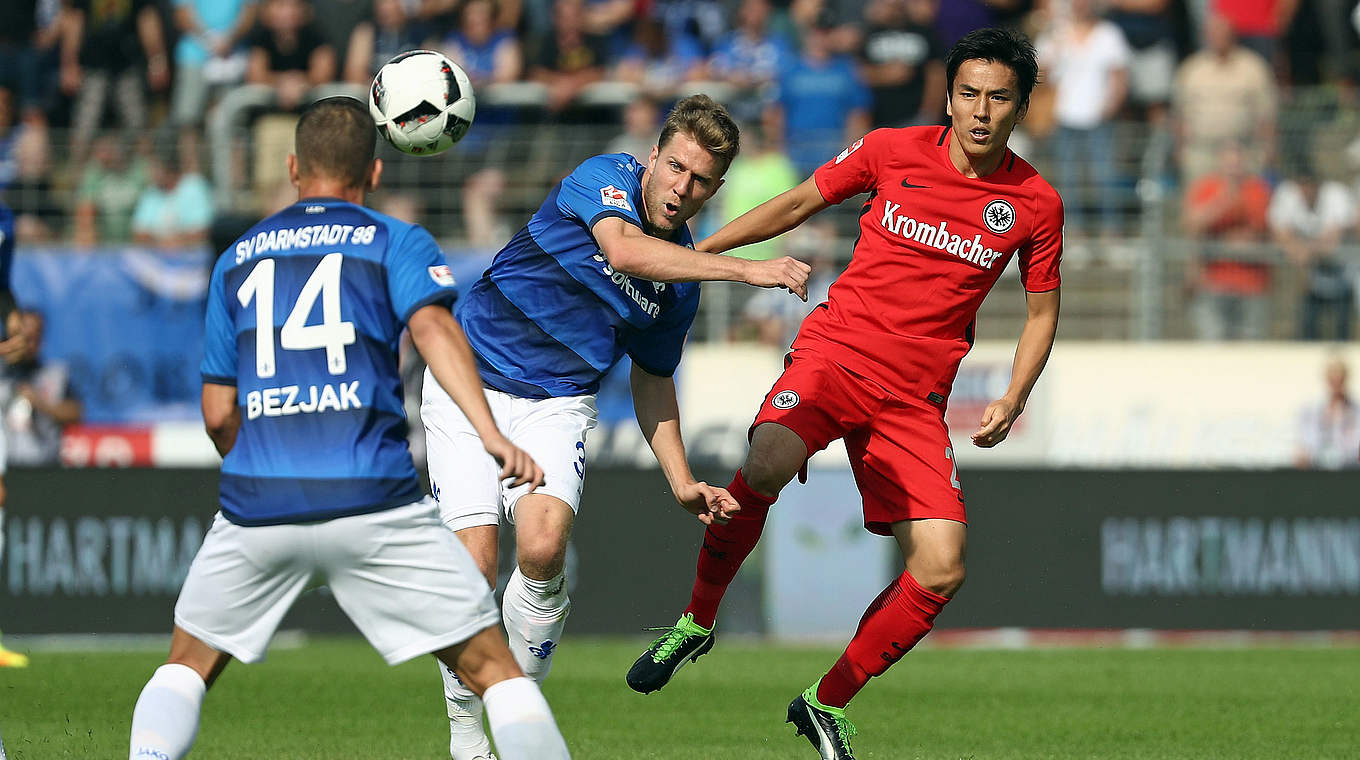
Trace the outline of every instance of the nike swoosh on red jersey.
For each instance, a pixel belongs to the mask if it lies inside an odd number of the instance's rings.
[[[912,189],[910,188],[919,189],[930,189],[930,186],[927,186],[912,184],[909,182],[909,178],[904,178],[902,181],[902,187]]]

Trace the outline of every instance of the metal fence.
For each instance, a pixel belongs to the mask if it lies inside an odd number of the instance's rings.
[[[1064,338],[1132,340],[1232,337],[1287,339],[1308,335],[1344,338],[1354,318],[1353,300],[1315,304],[1316,266],[1289,261],[1266,233],[1230,247],[1188,234],[1182,222],[1186,188],[1177,173],[1177,147],[1171,128],[1131,122],[1114,124],[1090,145],[1060,131],[1043,137],[1018,132],[1013,145],[1060,188],[1069,214],[1064,269]],[[626,134],[621,114],[634,93],[613,83],[596,89],[573,112],[551,115],[526,83],[484,93],[477,122],[469,136],[443,156],[411,157],[382,146],[384,187],[370,201],[382,210],[425,224],[452,254],[467,250],[483,256],[499,247],[535,210],[552,186],[583,158],[611,149],[646,150],[648,136]],[[238,114],[214,114],[206,131],[117,135],[113,151],[74,158],[67,134],[53,129],[40,140],[22,133],[9,143],[16,169],[4,199],[23,214],[20,235],[28,243],[66,243],[81,230],[76,209],[91,200],[106,214],[131,214],[136,187],[153,181],[148,165],[177,146],[185,167],[210,179],[217,206],[215,228],[223,236],[292,200],[284,166],[295,117],[245,108]],[[1355,108],[1331,90],[1296,91],[1280,116],[1275,146],[1256,146],[1269,158],[1264,177],[1270,183],[1306,172],[1352,186],[1355,170],[1348,149],[1360,130]],[[757,292],[741,285],[708,285],[695,335],[698,340],[780,339],[803,314],[796,305],[764,303]],[[856,233],[857,205],[852,203],[820,215],[813,230],[788,236],[770,250],[816,259],[820,274],[832,275],[848,261]],[[1004,338],[1018,335],[1025,306],[1012,266],[980,314],[979,335]],[[1256,270],[1259,292],[1225,295],[1207,288],[1203,263],[1232,260]],[[1335,254],[1335,277],[1349,292],[1360,262],[1352,228]],[[731,212],[720,194],[692,225],[698,238],[717,228]],[[107,230],[126,230],[126,224],[99,225],[95,240],[77,241],[106,247],[126,244]],[[91,173],[138,176],[92,192]],[[1320,307],[1326,318],[1316,330]]]

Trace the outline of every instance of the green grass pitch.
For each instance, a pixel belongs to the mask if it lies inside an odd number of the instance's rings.
[[[858,758],[1041,759],[1253,760],[1360,758],[1360,649],[974,651],[925,649],[912,654],[862,692],[848,713],[861,729],[855,745]],[[567,638],[545,690],[577,760],[817,758],[813,749],[784,722],[785,705],[833,661],[837,651],[724,641],[660,693],[644,697],[627,690],[622,675],[646,642]],[[193,758],[211,759],[446,758],[446,726],[435,667],[427,657],[389,670],[360,640],[342,638],[313,641],[300,650],[276,651],[260,666],[231,665],[207,698]],[[161,657],[154,653],[38,653],[29,669],[0,671],[0,730],[11,760],[126,757],[130,711],[139,690]]]

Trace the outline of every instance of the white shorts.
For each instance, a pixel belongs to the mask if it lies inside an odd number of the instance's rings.
[[[465,641],[501,620],[488,584],[461,542],[440,525],[435,505],[428,499],[402,507],[321,522],[250,527],[235,525],[219,513],[189,569],[174,612],[175,624],[210,646],[247,663],[263,660],[270,638],[299,594],[313,585],[328,585],[341,608],[387,663],[394,664]]]
[[[444,524],[454,531],[481,525],[499,525],[501,513],[513,524],[515,504],[528,490],[528,486],[511,487],[499,479],[499,466],[486,451],[470,422],[427,369],[424,381],[421,415],[426,434],[427,460],[432,489]],[[524,398],[487,388],[484,392],[497,426],[510,441],[528,453],[544,471],[545,483],[534,491],[563,500],[574,512],[578,510],[586,466],[585,434],[596,425],[597,414],[594,395],[537,399]]]

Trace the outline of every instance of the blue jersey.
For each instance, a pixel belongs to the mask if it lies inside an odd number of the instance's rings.
[[[10,279],[15,243],[15,226],[13,213],[4,204],[0,204],[0,291],[8,291],[10,287]],[[3,325],[0,325],[0,333],[3,333]]]
[[[414,502],[422,496],[405,437],[405,419],[397,355],[398,338],[407,320],[420,306],[453,303],[457,293],[440,249],[426,230],[347,202],[323,199],[302,201],[259,223],[218,259],[210,281],[202,375],[204,382],[236,386],[241,415],[241,431],[222,464],[220,499],[223,515],[239,525],[262,525],[320,520],[381,510]]]
[[[626,353],[638,367],[656,376],[671,376],[678,365],[685,337],[694,319],[699,299],[698,283],[669,284],[653,282],[614,271],[590,233],[595,222],[613,215],[641,228],[643,166],[625,153],[589,158],[556,186],[527,224],[499,251],[490,267],[465,295],[457,315],[477,356],[481,377],[487,386],[528,399],[595,394],[603,377]],[[687,226],[680,229],[676,243],[694,246]]]

